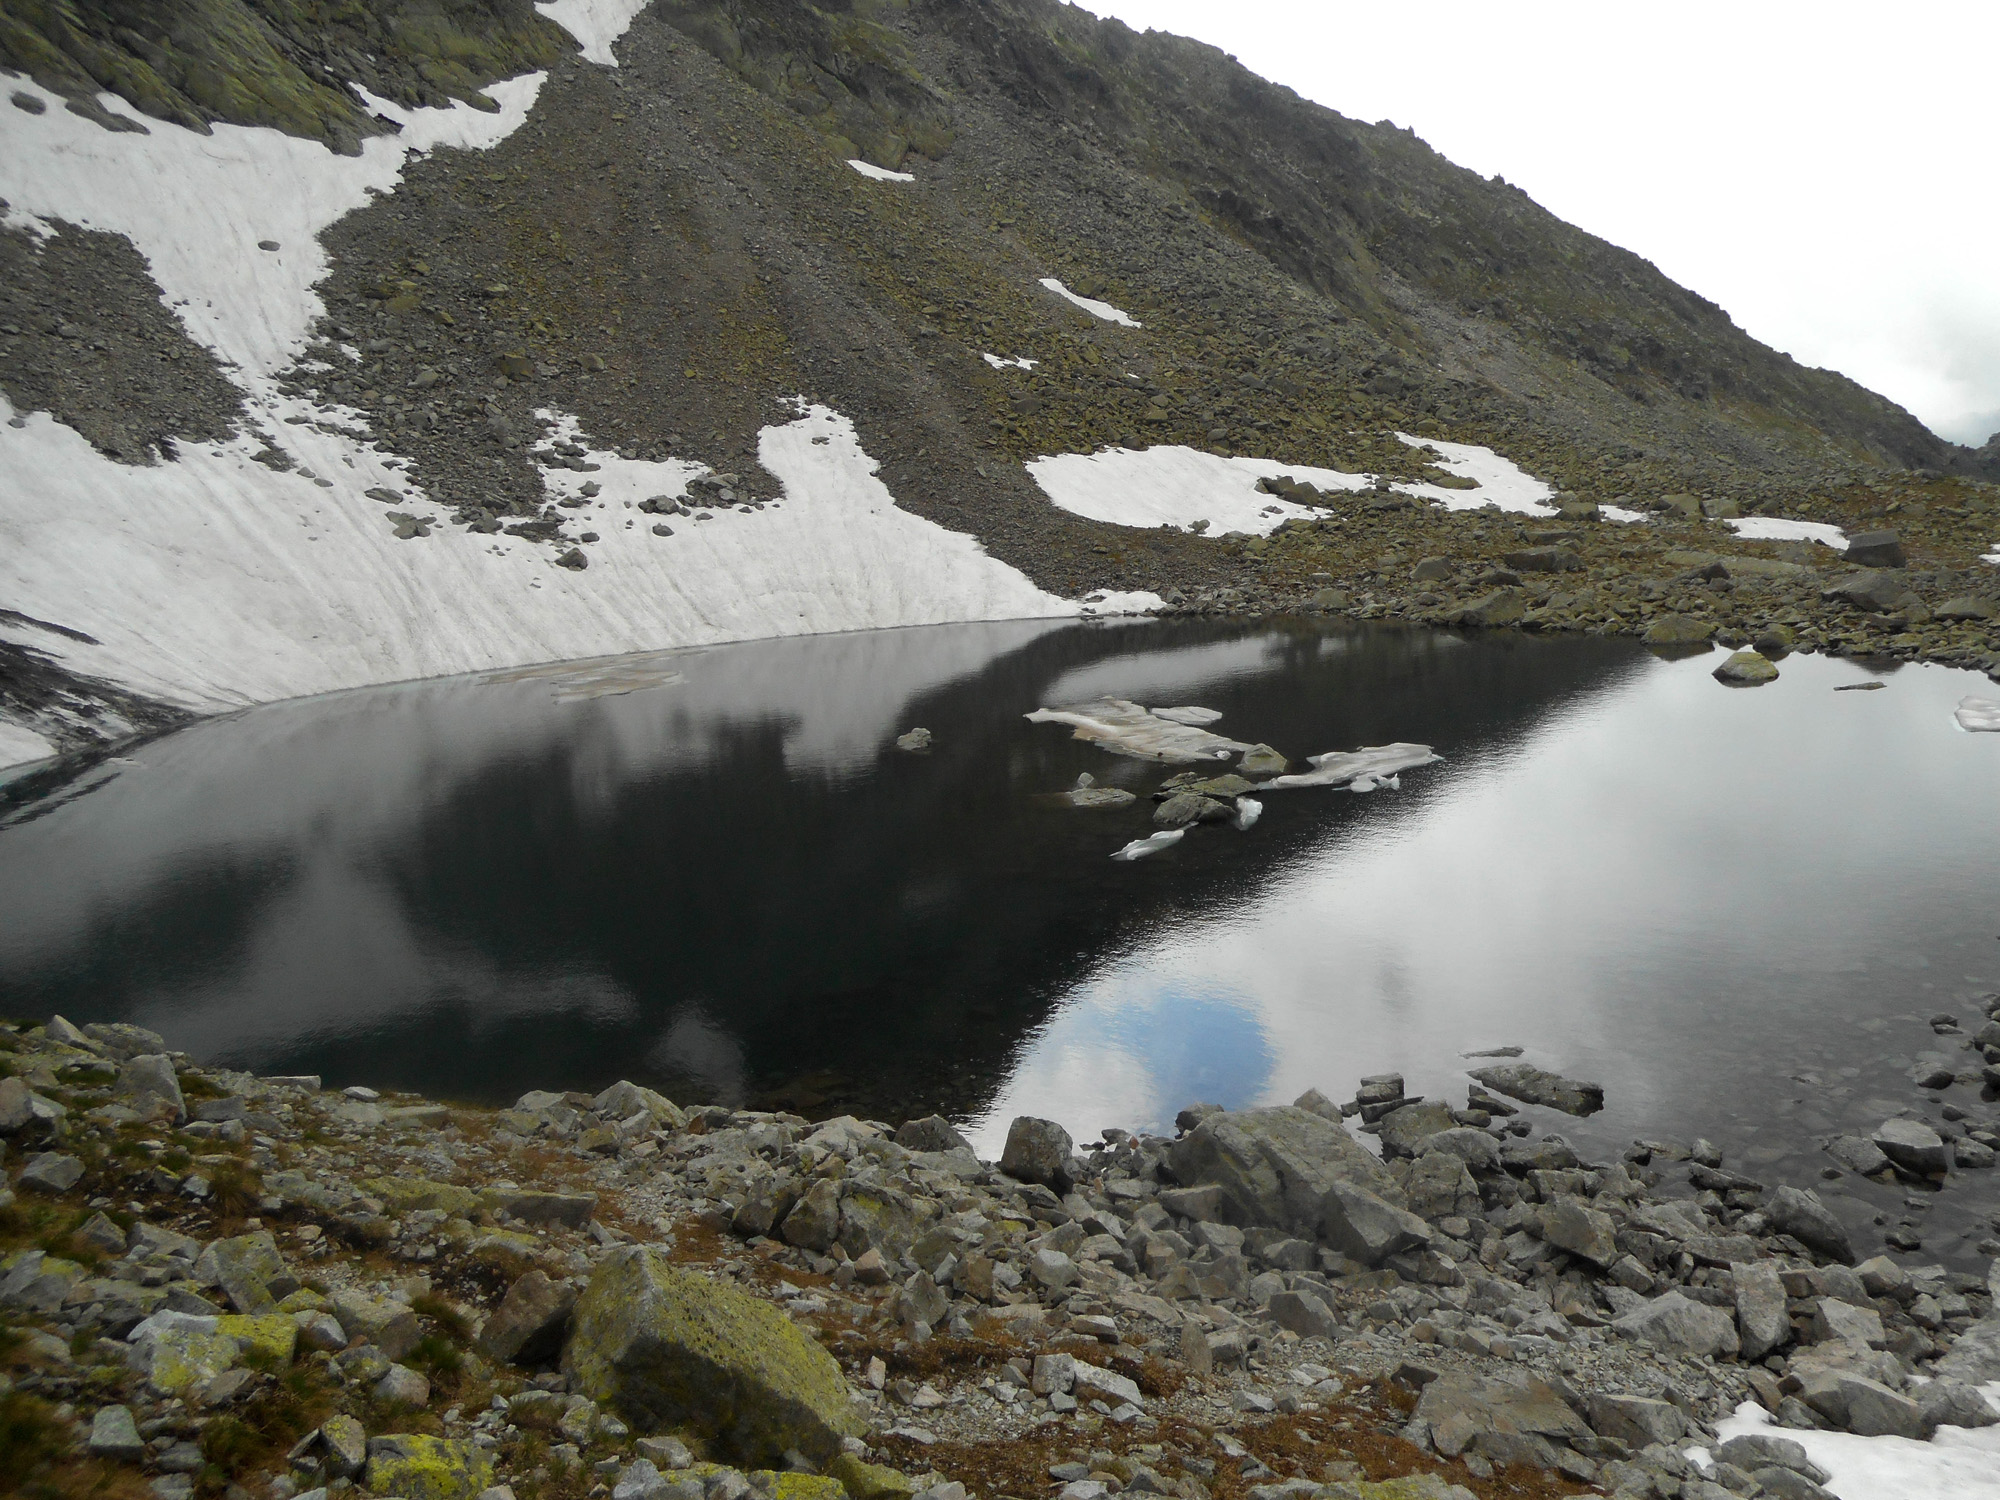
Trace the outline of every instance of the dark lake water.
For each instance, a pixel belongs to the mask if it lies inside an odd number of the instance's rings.
[[[1924,1223],[1927,1257],[1969,1256],[2000,1201],[1977,1173],[1939,1195],[1822,1179],[1817,1137],[1951,1104],[1989,1121],[2000,1108],[1963,1083],[1928,1096],[1908,1076],[1918,1051],[1955,1049],[1926,1023],[2000,986],[2000,736],[1962,733],[1950,710],[1984,679],[1929,667],[1891,672],[1878,692],[1833,692],[1872,675],[1858,663],[1793,657],[1770,687],[1730,691],[1708,676],[1719,657],[1663,662],[1628,642],[1272,622],[977,625],[778,641],[348,693],[203,722],[29,799],[0,822],[0,1012],[139,1021],[201,1059],[479,1101],[634,1077],[676,1096],[898,1118],[943,1108],[992,1153],[1014,1113],[1055,1116],[1081,1138],[1107,1126],[1159,1127],[1195,1098],[1235,1105],[1353,1091],[1359,1075],[1400,1068],[1414,1091],[1463,1099],[1466,1050],[1517,1044],[1531,1061],[1606,1085],[1608,1108],[1590,1121],[1537,1120],[1604,1151],[1641,1136],[1710,1137],[1744,1170],[1821,1187],[1859,1227],[1876,1215]],[[1145,793],[1172,769],[1115,757],[1023,713],[1105,694],[1221,710],[1220,731],[1303,755],[1399,740],[1431,743],[1447,758],[1369,796],[1319,790],[1270,793],[1252,830],[1205,826],[1151,860],[1115,864],[1110,852],[1149,831],[1150,802],[1117,812],[1056,809],[1035,800],[1085,773]],[[915,724],[937,737],[928,756],[892,747]]]

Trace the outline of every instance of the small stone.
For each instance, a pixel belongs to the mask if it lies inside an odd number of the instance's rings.
[[[50,1194],[60,1194],[70,1191],[81,1179],[85,1170],[82,1161],[74,1156],[53,1152],[42,1152],[30,1158],[17,1179],[17,1186],[23,1189]]]
[[[137,1462],[145,1456],[145,1444],[139,1433],[131,1409],[122,1405],[102,1407],[93,1415],[88,1442],[88,1452],[94,1457],[126,1462]]]
[[[17,90],[11,94],[10,101],[16,108],[33,115],[41,115],[47,110],[46,102],[38,96]]]
[[[430,1398],[430,1386],[428,1380],[418,1372],[400,1364],[392,1364],[374,1387],[374,1398],[387,1404],[420,1407],[427,1405]]]
[[[279,242],[272,239],[263,239],[258,242],[258,249],[267,252],[277,252],[281,247]]]

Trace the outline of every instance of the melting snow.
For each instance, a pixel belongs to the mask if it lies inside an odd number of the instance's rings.
[[[1129,862],[1146,857],[1179,842],[1186,832],[1182,828],[1157,832],[1145,838],[1130,842],[1110,856],[1113,860]]]
[[[879,181],[912,182],[916,180],[914,174],[885,169],[860,159],[848,159],[847,164],[854,170],[865,177]]]
[[[1262,803],[1256,799],[1245,796],[1237,798],[1235,804],[1237,811],[1233,822],[1237,829],[1246,831],[1255,824],[1262,815],[1263,807]]]
[[[1041,361],[1024,357],[1009,359],[987,352],[980,356],[994,369],[1017,368],[1025,371],[1030,370]]]
[[[1141,449],[1111,448],[1096,453],[1043,456],[1027,464],[1028,473],[1058,507],[1093,520],[1145,528],[1166,524],[1189,529],[1205,522],[1211,534],[1267,535],[1289,519],[1322,515],[1324,510],[1299,504],[1257,490],[1257,481],[1286,475],[1324,491],[1353,492],[1373,485],[1374,476],[1243,456],[1227,457],[1180,445]],[[1464,491],[1427,483],[1396,484],[1394,490],[1461,510],[1491,504],[1512,512],[1539,516],[1554,515],[1549,487],[1486,447],[1399,437],[1437,449],[1447,470],[1480,481],[1480,489]]]
[[[1145,707],[1125,699],[1105,698],[1094,702],[1062,708],[1040,708],[1024,716],[1031,722],[1073,725],[1076,739],[1098,743],[1113,753],[1172,764],[1187,764],[1228,759],[1254,747],[1213,733],[1205,729],[1151,714]]]
[[[1119,325],[1136,329],[1144,326],[1119,309],[1105,302],[1081,296],[1067,288],[1061,280],[1053,277],[1041,278],[1040,285],[1096,317]]]
[[[1773,541],[1812,541],[1844,552],[1848,543],[1843,531],[1833,524],[1761,516],[1729,518],[1726,523],[1739,537],[1750,540]]]
[[[1832,1475],[1827,1490],[1845,1500],[2000,1500],[2000,1426],[1972,1429],[1945,1427],[1929,1442],[1890,1436],[1864,1437],[1842,1432],[1774,1428],[1769,1414],[1754,1402],[1745,1402],[1716,1428],[1721,1441],[1749,1433],[1771,1430],[1802,1445],[1812,1461]],[[1705,1469],[1712,1462],[1706,1449],[1692,1451]],[[1992,1402],[1996,1387],[1988,1386],[1984,1392]]]
[[[1393,776],[1399,771],[1441,761],[1430,746],[1398,741],[1387,746],[1369,747],[1350,752],[1334,752],[1306,758],[1315,770],[1305,773],[1282,775],[1260,784],[1260,790],[1337,787],[1352,783],[1351,789],[1358,792],[1372,791],[1380,786],[1400,786]]]
[[[23,727],[0,720],[0,768],[46,759],[56,754],[55,747],[43,737]]]
[[[1968,731],[1991,731],[2000,732],[2000,702],[1968,695],[1961,700],[1955,711],[1955,718],[1960,727]]]
[[[1199,727],[1218,721],[1222,716],[1221,711],[1197,706],[1155,708],[1150,711],[1155,717],[1179,724]]]
[[[538,0],[537,10],[572,34],[581,45],[584,58],[588,61],[610,67],[617,66],[612,47],[650,0]]]

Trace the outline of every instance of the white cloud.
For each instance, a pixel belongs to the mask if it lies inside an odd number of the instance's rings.
[[[1484,175],[1501,174],[1561,217],[1652,260],[1668,275],[1724,306],[1753,335],[1809,364],[1834,368],[1902,403],[1945,437],[1979,443],[2000,423],[2000,283],[1991,274],[1992,247],[2000,238],[2000,198],[1985,189],[1992,137],[1989,61],[2000,46],[2000,8],[1956,0],[1919,0],[1890,9],[1839,2],[1811,9],[1696,0],[1669,9],[1549,1],[1513,6],[1433,0],[1415,27],[1407,8],[1297,0],[1219,7],[1200,0],[1085,0],[1086,9],[1146,27],[1195,36],[1236,55],[1246,66],[1350,117],[1406,125],[1447,157]]]

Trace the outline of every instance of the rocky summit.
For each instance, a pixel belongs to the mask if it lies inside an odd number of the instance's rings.
[[[681,1104],[627,1081],[595,1093],[533,1091],[500,1111],[194,1064],[141,1027],[55,1020],[1,1030],[0,1120],[9,1185],[0,1195],[0,1398],[10,1494],[449,1500],[1101,1500],[1114,1493],[1196,1500],[1464,1500],[1465,1496],[1818,1497],[1828,1476],[1785,1431],[1915,1437],[2000,1423],[1979,1387],[2000,1378],[1995,1278],[1862,1258],[1818,1195],[1733,1173],[1705,1143],[1638,1142],[1615,1161],[1594,1161],[1474,1083],[1463,1107],[1407,1096],[1396,1074],[1369,1076],[1345,1104],[1312,1090],[1288,1107],[1182,1110],[1172,1139],[1113,1130],[1079,1148],[1056,1121],[1017,1118],[996,1164],[938,1116],[894,1124]],[[1718,1444],[1717,1426],[1745,1401],[1762,1407],[1769,1425]],[[1547,1073],[1504,1081],[1568,1101],[1594,1087]],[[1910,1129],[1884,1130],[1902,1154],[1924,1149]]]

